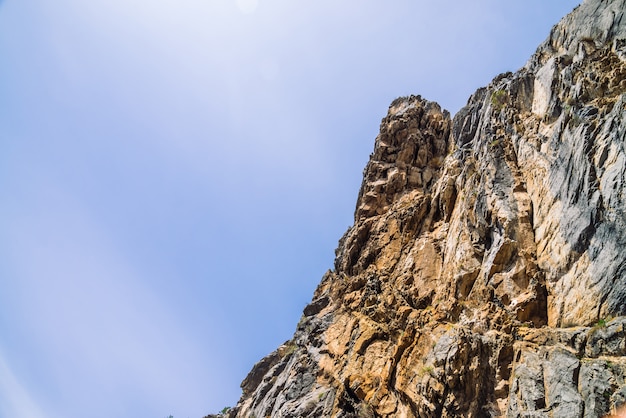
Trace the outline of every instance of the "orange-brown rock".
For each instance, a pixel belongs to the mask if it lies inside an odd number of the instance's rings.
[[[257,364],[243,384],[243,397],[229,414],[233,417],[599,417],[615,412],[626,400],[626,91],[626,0],[587,0],[557,25],[523,69],[496,77],[489,86],[479,89],[453,119],[436,104],[415,96],[395,99],[383,121],[365,172],[355,211],[355,223],[339,241],[334,269],[325,275],[303,315],[293,339]]]

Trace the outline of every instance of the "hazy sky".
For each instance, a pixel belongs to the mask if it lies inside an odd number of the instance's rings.
[[[486,84],[499,73],[519,69],[557,21],[577,4],[577,0],[476,1],[370,0],[55,0],[4,0],[0,4],[0,418],[164,418],[198,418],[234,404],[240,395],[239,384],[253,364],[290,337],[323,272],[331,268],[338,239],[350,225],[362,171],[389,103],[398,95],[419,94],[456,113],[474,90]]]

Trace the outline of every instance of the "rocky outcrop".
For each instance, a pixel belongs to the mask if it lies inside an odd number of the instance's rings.
[[[355,223],[339,241],[334,269],[325,275],[301,318],[293,339],[257,364],[243,383],[243,397],[229,413],[231,417],[448,417],[460,416],[597,417],[610,413],[626,401],[626,56],[626,0],[587,0],[559,23],[522,70],[497,76],[488,87],[479,89],[453,119],[436,104],[415,96],[395,99],[383,121],[365,172],[355,211]]]

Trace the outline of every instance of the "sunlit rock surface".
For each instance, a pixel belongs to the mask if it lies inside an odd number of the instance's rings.
[[[626,0],[587,0],[560,22],[523,69],[496,77],[489,86],[479,89],[453,119],[436,104],[415,96],[395,99],[383,121],[365,172],[355,211],[355,223],[339,241],[334,268],[325,275],[297,327],[294,337],[257,364],[242,384],[243,395],[238,405],[225,415],[232,417],[552,417],[602,417],[626,402],[626,16]]]

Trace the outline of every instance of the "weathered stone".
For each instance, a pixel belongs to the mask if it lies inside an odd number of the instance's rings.
[[[340,240],[333,269],[324,276],[292,339],[257,365],[242,384],[243,397],[229,415],[233,417],[517,417],[595,417],[615,412],[626,398],[626,117],[626,0],[587,0],[559,23],[522,70],[497,76],[488,87],[479,89],[453,119],[436,104],[415,96],[395,99],[381,125],[357,200],[354,224]]]
[[[571,352],[561,348],[556,348],[550,351],[544,364],[544,374],[547,397],[546,402],[552,417],[573,418],[578,418],[583,416],[584,404],[582,396],[578,393],[577,386],[577,381],[579,376],[580,362]]]
[[[586,357],[597,357],[601,355],[612,356],[626,356],[626,318],[619,318],[612,321],[603,321],[591,329],[588,336],[585,351]]]
[[[605,361],[597,360],[588,360],[583,362],[580,372],[579,381],[579,389],[581,394],[585,400],[585,418],[598,417],[604,416],[610,412],[610,398],[614,390],[611,383],[612,378],[612,374],[609,370]]]
[[[546,404],[546,397],[542,363],[540,358],[535,352],[522,350],[518,355],[517,365],[513,368],[513,374],[514,378],[512,384],[509,397],[508,409],[506,415],[511,417],[524,416],[540,416],[545,412]]]

